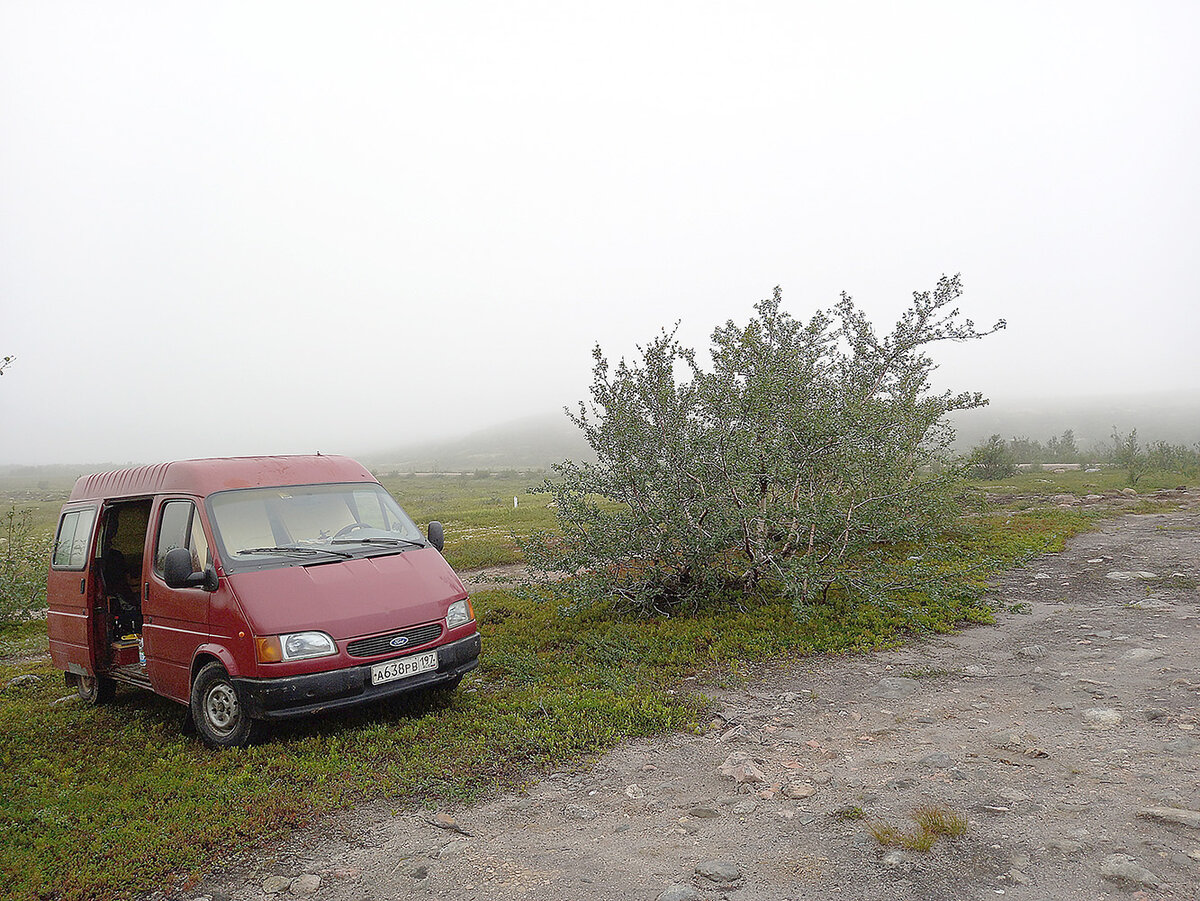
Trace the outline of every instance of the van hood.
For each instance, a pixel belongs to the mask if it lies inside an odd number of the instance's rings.
[[[247,621],[257,636],[311,630],[323,630],[339,641],[434,621],[444,617],[449,604],[468,595],[462,582],[435,548],[420,548],[397,553],[303,566],[292,566],[228,574],[228,581],[239,601]]]

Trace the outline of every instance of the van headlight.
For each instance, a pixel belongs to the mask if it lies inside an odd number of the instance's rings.
[[[447,629],[450,630],[470,622],[473,618],[473,611],[469,599],[464,599],[454,602],[449,606],[446,618]]]
[[[256,639],[257,662],[263,663],[298,660],[333,655],[337,653],[336,643],[326,632],[310,631],[263,637]]]

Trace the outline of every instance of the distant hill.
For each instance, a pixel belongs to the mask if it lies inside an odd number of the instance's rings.
[[[998,433],[1002,438],[1027,437],[1043,442],[1067,429],[1074,431],[1078,448],[1086,451],[1109,441],[1114,427],[1124,434],[1136,428],[1141,442],[1163,441],[1190,446],[1200,442],[1200,394],[1163,394],[1112,398],[1034,399],[997,399],[984,409],[959,412],[950,419],[957,432],[956,448],[965,451]]]
[[[456,438],[407,446],[377,453],[360,454],[356,457],[376,471],[421,472],[472,472],[476,470],[526,470],[547,468],[553,463],[569,459],[578,461],[595,459],[581,433],[562,412],[558,414],[526,418],[469,433]]]
[[[1114,426],[1124,433],[1135,427],[1142,441],[1162,440],[1190,445],[1200,442],[1200,396],[1163,395],[1121,398],[1024,400],[998,399],[984,409],[960,412],[950,420],[957,433],[956,449],[964,452],[996,433],[1005,438],[1028,437],[1042,442],[1072,428],[1079,448],[1087,451],[1108,440]],[[456,438],[400,447],[376,453],[361,453],[355,456],[377,471],[458,472],[541,469],[561,460],[591,460],[595,458],[581,433],[562,413],[522,419],[465,434]]]

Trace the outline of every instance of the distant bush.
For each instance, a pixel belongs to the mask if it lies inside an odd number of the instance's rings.
[[[983,479],[1000,479],[1010,477],[1016,473],[1016,468],[1014,454],[999,434],[994,434],[984,443],[972,449],[968,459],[971,475]]]
[[[1114,428],[1112,435],[1112,444],[1107,448],[1105,456],[1107,462],[1116,467],[1127,471],[1129,484],[1135,487],[1142,477],[1151,472],[1170,473],[1193,476],[1200,470],[1200,444],[1191,448],[1162,441],[1155,441],[1144,447],[1140,444],[1136,428],[1123,435]]]
[[[52,541],[51,535],[34,531],[30,524],[30,511],[12,508],[0,517],[0,627],[24,621],[34,612],[45,607],[46,601],[45,591]]]
[[[1073,430],[1067,429],[1059,436],[1054,436],[1044,443],[1026,436],[1014,436],[1006,442],[998,435],[991,436],[988,441],[972,449],[970,459],[972,466],[976,467],[976,474],[982,478],[999,478],[1006,477],[1001,472],[1004,468],[1001,461],[1008,458],[1013,464],[1044,464],[1081,462],[1081,456]],[[993,463],[1000,468],[986,468]],[[1015,469],[1005,474],[1012,475]]]

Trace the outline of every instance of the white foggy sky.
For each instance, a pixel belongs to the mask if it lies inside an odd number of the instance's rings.
[[[938,350],[943,384],[994,396],[1087,396],[1200,387],[1197,240],[1200,236],[1200,3],[1071,3],[65,3],[0,0],[0,353],[18,357],[0,380],[0,462],[137,461],[242,453],[371,452],[552,410],[586,396],[594,341],[614,360],[679,318],[685,341],[704,346],[714,324],[748,318],[753,303],[781,284],[787,309],[803,319],[847,290],[886,331],[914,290],[931,289],[940,273],[963,273],[963,311],[982,326],[1004,316],[1010,328],[980,344]]]

